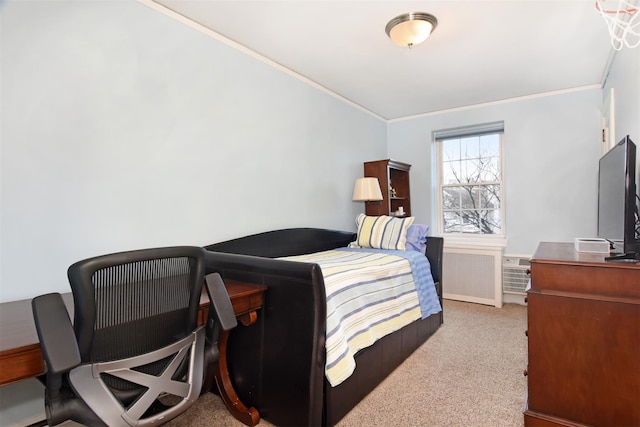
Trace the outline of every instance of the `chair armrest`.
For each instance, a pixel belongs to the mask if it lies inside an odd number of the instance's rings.
[[[82,363],[73,327],[62,297],[59,293],[51,293],[36,297],[32,301],[32,311],[39,340],[48,373],[56,374],[68,371]]]
[[[230,299],[221,277],[219,273],[212,273],[205,276],[205,283],[210,302],[209,315],[210,320],[213,317],[222,330],[227,331],[233,328],[237,325],[237,322]]]

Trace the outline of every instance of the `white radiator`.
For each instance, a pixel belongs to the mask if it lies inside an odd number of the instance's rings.
[[[479,248],[457,247],[447,247],[446,240],[443,257],[443,298],[471,302],[502,307],[503,296],[502,291],[502,248],[496,247]]]

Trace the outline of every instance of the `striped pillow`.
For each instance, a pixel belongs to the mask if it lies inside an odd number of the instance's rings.
[[[381,249],[406,250],[406,236],[408,227],[414,222],[414,217],[397,218],[384,215],[382,216],[367,216],[364,214],[359,214],[356,220],[358,226],[357,241],[357,246]]]

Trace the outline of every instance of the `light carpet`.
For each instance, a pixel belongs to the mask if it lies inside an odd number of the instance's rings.
[[[484,427],[488,426],[523,427],[523,406],[526,390],[526,378],[522,374],[527,365],[526,306],[507,304],[501,308],[444,300],[444,323],[436,333],[338,423],[338,427],[384,426],[389,427],[423,426],[428,427]],[[188,411],[167,425],[174,427],[188,427],[210,426],[239,427],[245,426],[227,413],[219,397],[207,392]],[[262,419],[257,426],[262,427],[274,425]]]

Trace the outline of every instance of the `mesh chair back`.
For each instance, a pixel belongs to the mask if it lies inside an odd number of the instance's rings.
[[[71,266],[68,273],[74,297],[74,327],[78,341],[82,362],[89,363],[116,360],[156,350],[180,339],[191,333],[197,327],[197,314],[204,275],[204,251],[199,248],[187,247],[174,247],[135,251],[106,255],[81,261]]]

